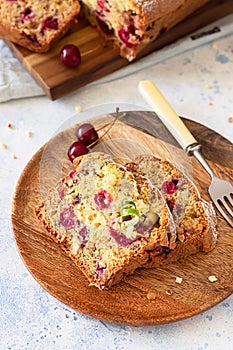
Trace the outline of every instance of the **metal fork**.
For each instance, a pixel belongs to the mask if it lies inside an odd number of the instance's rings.
[[[182,121],[156,86],[152,81],[147,80],[139,82],[139,91],[158,116],[163,123],[176,139],[189,156],[192,155],[197,159],[211,177],[211,184],[208,190],[211,198],[218,210],[228,223],[229,225],[233,227],[233,202],[232,198],[233,194],[233,186],[227,181],[217,177],[203,157],[200,151],[201,147]]]

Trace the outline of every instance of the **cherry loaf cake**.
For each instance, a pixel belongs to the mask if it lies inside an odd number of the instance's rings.
[[[74,165],[75,169],[60,181],[56,188],[51,190],[46,200],[35,209],[37,217],[60,247],[63,248],[88,279],[90,284],[99,288],[105,289],[121,281],[124,275],[132,274],[135,269],[145,264],[150,257],[150,251],[159,245],[169,250],[174,248],[176,238],[175,225],[170,212],[159,190],[155,187],[144,177],[140,175],[135,176],[122,165],[115,162],[104,153],[94,152],[74,159]]]
[[[211,0],[123,0],[119,1],[111,0],[83,0],[80,2],[84,5],[86,16],[92,25],[96,26],[105,38],[105,39],[113,42],[114,46],[118,48],[122,57],[132,61],[141,50],[152,41],[156,39],[160,34],[168,30]]]
[[[76,20],[77,16],[80,11],[80,6],[78,0],[68,0],[64,1],[60,0],[46,0],[42,1],[38,0],[0,0],[0,37],[9,40],[22,46],[32,51],[39,52],[45,52],[49,50],[52,44],[54,44],[57,40],[63,36]]]
[[[165,251],[158,257],[158,251],[151,251],[151,261],[146,265],[152,267],[161,263],[168,263],[188,256],[200,252],[210,252],[214,247],[217,239],[216,228],[216,219],[215,212],[211,203],[207,202],[200,198],[200,194],[192,181],[179,170],[170,161],[158,159],[154,156],[147,155],[137,156],[134,162],[127,165],[127,168],[135,172],[141,173],[149,178],[153,184],[157,186],[161,191],[169,207],[176,225],[177,237],[176,248],[168,254]]]

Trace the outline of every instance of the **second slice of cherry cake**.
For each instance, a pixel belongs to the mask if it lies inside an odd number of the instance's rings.
[[[211,251],[214,247],[217,239],[216,228],[216,216],[211,202],[207,202],[201,198],[198,189],[190,179],[171,162],[148,155],[141,155],[136,158],[134,162],[127,165],[127,168],[132,170],[133,172],[140,173],[147,177],[156,186],[160,189],[172,214],[176,225],[177,239],[176,249],[166,256],[167,263],[173,261],[183,258],[200,251],[207,252]],[[154,259],[151,251],[151,260],[149,264],[152,267],[158,264],[158,259],[155,255]]]
[[[147,263],[149,258],[151,250],[170,250],[175,248],[175,242],[176,238],[175,225],[168,207],[159,190],[155,187],[143,176],[139,175],[135,176],[122,165],[113,161],[109,156],[98,152],[93,152],[77,158],[73,161],[74,169],[58,183],[56,188],[51,190],[46,200],[36,208],[36,215],[59,246],[64,249],[86,276],[90,284],[103,289],[107,288],[121,281],[124,275],[133,273],[135,269]]]
[[[134,59],[140,51],[161,34],[174,26],[206,3],[211,0],[134,0],[123,0],[119,1],[113,0],[82,0],[81,2],[84,7],[86,15],[92,25],[96,26],[107,41],[112,41],[115,47],[119,48],[120,55],[130,61]]]

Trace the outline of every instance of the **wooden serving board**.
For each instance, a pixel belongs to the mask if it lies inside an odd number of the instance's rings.
[[[120,57],[117,51],[113,49],[110,45],[107,45],[96,29],[92,28],[85,19],[81,19],[77,25],[62,39],[58,42],[54,48],[47,53],[39,54],[31,52],[19,46],[8,41],[5,41],[15,55],[48,96],[53,100],[57,99],[87,84],[105,76],[129,64],[127,60]],[[233,12],[232,0],[212,0],[211,2],[200,9],[192,15],[169,31],[164,33],[141,52],[138,59],[173,42],[182,37]],[[80,50],[82,58],[82,62],[80,66],[74,69],[70,69],[64,66],[60,61],[59,54],[63,46],[71,43],[77,45]]]
[[[68,306],[85,314],[110,322],[135,325],[160,324],[183,319],[199,313],[217,304],[231,294],[233,290],[233,230],[219,215],[217,228],[219,237],[215,249],[208,254],[200,253],[184,260],[165,266],[151,269],[139,268],[134,274],[115,286],[106,291],[100,290],[95,287],[90,287],[86,278],[71,260],[48,235],[46,230],[39,225],[34,213],[34,208],[43,198],[49,187],[54,186],[59,178],[72,168],[72,164],[67,160],[66,152],[69,146],[75,139],[74,135],[77,125],[58,134],[35,154],[25,168],[18,181],[13,199],[12,216],[13,228],[18,249],[25,264],[36,280],[50,293],[56,298]],[[174,162],[193,178],[199,189],[203,198],[208,199],[207,190],[210,180],[208,176],[195,159],[188,157],[178,146],[176,142],[153,112],[134,112],[130,111],[111,128],[94,150],[109,152],[115,157],[120,157],[129,160],[142,153],[152,153],[158,156],[169,159]],[[232,155],[233,145],[218,134],[202,125],[184,119],[185,123],[195,137],[203,146],[203,153],[218,175],[229,180],[232,175],[233,165]],[[113,120],[113,114],[95,118],[91,120],[97,129]],[[211,275],[215,275],[218,280],[212,284],[207,278]],[[175,277],[183,277],[183,282],[179,285],[175,281]],[[168,290],[172,291],[173,295],[166,295]],[[105,129],[103,129],[99,133],[101,137]],[[153,299],[149,299],[152,293]]]

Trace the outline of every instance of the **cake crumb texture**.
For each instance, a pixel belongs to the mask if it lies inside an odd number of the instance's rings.
[[[150,258],[151,249],[159,254],[164,249],[169,250],[175,248],[176,233],[174,221],[167,205],[160,191],[141,175],[135,176],[122,165],[115,162],[107,155],[97,152],[93,152],[74,160],[74,170],[60,181],[55,189],[51,190],[46,200],[36,208],[36,215],[56,242],[63,248],[88,278],[90,285],[105,289],[122,280],[124,276],[133,273],[137,267],[144,265]]]

